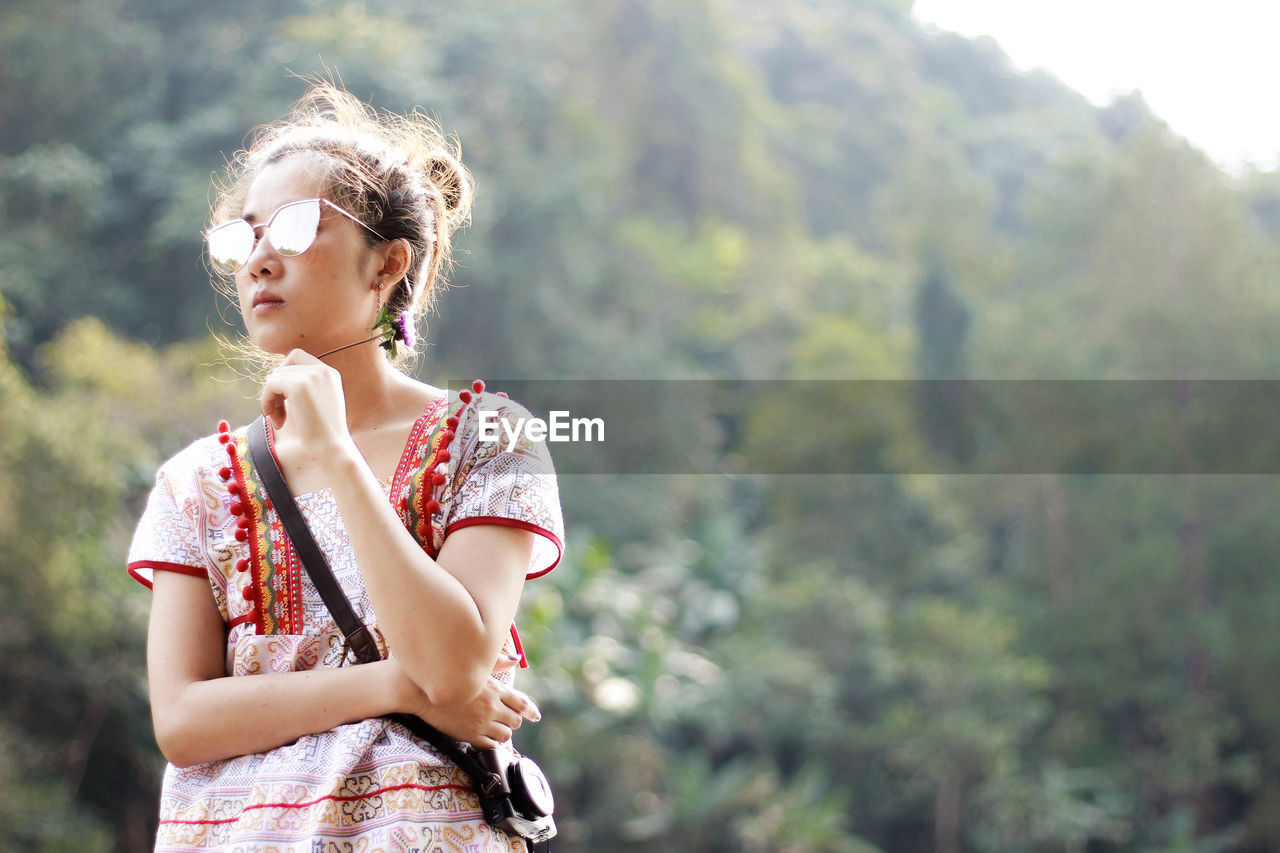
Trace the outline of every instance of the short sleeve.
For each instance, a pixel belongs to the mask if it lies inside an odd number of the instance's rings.
[[[486,393],[477,395],[475,403],[465,408],[459,421],[455,446],[459,451],[456,466],[452,465],[453,499],[445,509],[445,535],[463,527],[482,524],[496,524],[528,530],[538,535],[526,577],[530,579],[546,574],[558,563],[563,551],[563,522],[556,475],[545,440],[531,440],[522,429],[515,434],[517,425],[529,423],[532,416],[521,406],[497,394]]]
[[[201,550],[198,529],[198,502],[193,498],[179,498],[182,474],[170,460],[158,473],[143,514],[136,529],[129,552],[127,566],[130,576],[150,589],[156,570],[173,571],[198,577],[207,577],[206,561]]]

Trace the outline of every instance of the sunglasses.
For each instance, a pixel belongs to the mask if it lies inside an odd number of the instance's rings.
[[[279,207],[265,224],[254,225],[244,219],[238,219],[216,226],[205,234],[210,260],[216,270],[228,274],[236,272],[247,263],[258,240],[258,229],[265,229],[265,235],[276,252],[285,257],[296,257],[311,247],[316,237],[321,215],[321,206],[326,205],[354,222],[380,239],[385,239],[355,216],[327,199],[314,198],[288,203]]]

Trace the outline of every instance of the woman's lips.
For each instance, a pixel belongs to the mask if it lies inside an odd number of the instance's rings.
[[[283,300],[273,294],[267,293],[260,293],[255,295],[252,301],[251,308],[254,315],[260,315],[265,314],[280,308],[285,304]]]

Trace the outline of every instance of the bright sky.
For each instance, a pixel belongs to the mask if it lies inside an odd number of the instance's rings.
[[[917,0],[914,9],[917,19],[971,36],[992,35],[1020,69],[1043,67],[1099,105],[1111,102],[1112,94],[1140,90],[1152,110],[1178,132],[1230,170],[1252,162],[1264,168],[1276,168],[1280,159],[1280,106],[1274,93],[1280,84],[1280,2],[1273,0],[1030,0]]]

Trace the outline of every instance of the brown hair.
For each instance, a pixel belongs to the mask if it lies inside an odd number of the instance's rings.
[[[395,283],[386,307],[393,315],[406,311],[412,323],[434,305],[438,285],[451,262],[451,232],[469,222],[473,180],[461,162],[457,140],[446,137],[435,121],[417,109],[406,115],[378,111],[331,83],[316,80],[286,118],[257,128],[248,146],[233,157],[223,178],[217,185],[218,195],[212,209],[213,224],[240,217],[250,184],[263,168],[295,154],[314,155],[323,170],[326,197],[352,213],[384,240],[406,239],[412,249],[412,262],[404,279]],[[372,244],[377,242],[375,235],[366,233]]]

